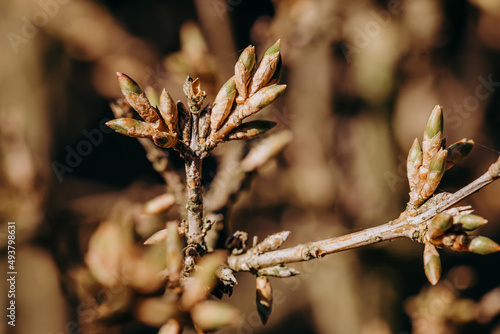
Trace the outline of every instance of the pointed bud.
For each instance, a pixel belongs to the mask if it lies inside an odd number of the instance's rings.
[[[288,231],[283,231],[271,235],[266,237],[263,241],[256,245],[255,247],[259,253],[263,253],[277,249],[284,243],[290,234],[292,232]]]
[[[151,124],[130,118],[122,118],[118,119],[114,119],[107,122],[105,124],[117,132],[131,137],[148,138],[152,137],[155,131]]]
[[[257,309],[262,322],[265,326],[268,320],[272,310],[272,287],[270,282],[268,278],[263,276],[258,276],[260,277],[256,277],[256,299]]]
[[[257,120],[250,122],[244,123],[232,130],[228,135],[227,140],[232,140],[249,139],[265,133],[274,127],[276,123],[271,121]]]
[[[254,74],[250,83],[249,92],[250,96],[254,94],[259,90],[267,85],[274,74],[278,65],[280,58],[280,39],[275,44],[270,47],[265,53],[262,60]]]
[[[160,119],[156,110],[150,103],[147,97],[142,91],[137,83],[129,77],[123,73],[117,72],[117,76],[120,88],[124,96],[129,104],[134,108],[144,121],[151,123],[155,123]]]
[[[472,214],[468,214],[466,215],[458,216],[455,222],[457,224],[461,224],[462,230],[465,231],[473,231],[485,225],[488,221],[482,217]]]
[[[493,253],[500,251],[500,245],[499,245],[494,241],[486,237],[482,236],[477,236],[479,237],[473,237],[470,242],[468,248],[469,251],[475,253],[483,255],[485,255]]]
[[[120,88],[123,91],[138,95],[143,93],[140,87],[135,81],[125,74],[123,73],[117,72],[117,77]]]
[[[447,151],[443,149],[440,149],[440,150],[436,156],[432,159],[429,165],[429,174],[434,173],[438,175],[442,175],[443,174],[445,170],[446,164]]]
[[[455,143],[451,145],[447,148],[448,153],[447,156],[446,169],[449,169],[462,160],[470,153],[472,149],[474,144],[474,140],[468,140],[464,138],[464,139]]]
[[[191,316],[195,325],[205,331],[215,331],[228,326],[237,326],[241,321],[241,317],[237,309],[226,303],[214,301],[204,301],[194,306],[191,311]]]
[[[240,110],[239,117],[241,119],[245,118],[259,111],[272,103],[283,94],[286,88],[286,85],[271,85],[263,88],[253,95],[248,99]]]
[[[177,108],[172,98],[168,92],[164,88],[159,99],[159,104],[158,108],[163,120],[167,126],[171,133],[177,133],[178,119],[178,113]]]
[[[422,164],[422,168],[420,169],[421,179],[425,179],[427,175],[427,170],[432,159],[434,158],[441,147],[443,136],[443,115],[441,106],[436,106],[433,110],[428,120],[426,128],[424,132],[422,144],[423,159]]]
[[[421,147],[417,138],[416,137],[409,151],[407,162],[407,173],[410,187],[410,191],[413,191],[416,187],[418,183],[419,179],[419,169],[422,163],[422,158],[423,156]]]
[[[248,46],[242,53],[239,58],[235,66],[235,82],[237,90],[239,95],[236,102],[242,104],[247,96],[247,86],[256,62],[255,49],[253,46]]]
[[[143,212],[147,214],[158,214],[162,213],[166,211],[175,204],[175,197],[174,195],[169,193],[165,193],[165,194],[160,195],[149,201],[144,205]]]
[[[423,256],[424,260],[424,268],[426,276],[432,285],[436,285],[440,278],[441,274],[441,263],[439,255],[434,245],[427,243],[426,242]]]
[[[443,149],[440,149],[431,161],[429,165],[429,169],[425,180],[416,200],[413,204],[418,206],[431,196],[437,188],[443,176],[445,171],[447,151]]]
[[[184,256],[183,251],[184,244],[182,239],[178,231],[179,223],[175,221],[167,222],[166,231],[166,264],[169,274],[169,280],[174,281],[178,281],[181,277],[181,273],[183,266],[183,260]]]
[[[258,270],[258,275],[261,276],[268,276],[279,277],[283,278],[288,277],[299,275],[300,273],[299,271],[293,268],[288,267],[286,266],[281,265],[277,266],[269,267],[262,268]]]
[[[235,77],[233,76],[225,83],[219,91],[214,102],[214,105],[212,109],[211,120],[211,131],[213,132],[217,131],[226,119],[230,111],[231,111],[236,94],[236,90]]]
[[[425,131],[425,134],[431,139],[435,137],[438,134],[443,132],[443,109],[440,105],[436,105],[432,111],[427,123]],[[441,143],[441,139],[440,137],[440,141]]]
[[[167,239],[167,235],[168,235],[167,229],[163,229],[161,230],[156,232],[151,236],[144,242],[144,245],[149,245],[158,244],[163,242]]]
[[[453,217],[450,215],[446,213],[442,213],[438,214],[429,222],[428,227],[428,233],[430,238],[433,239],[442,235],[449,229],[450,229],[453,224]]]

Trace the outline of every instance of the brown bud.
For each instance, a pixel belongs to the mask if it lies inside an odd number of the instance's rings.
[[[464,139],[453,144],[448,147],[447,150],[448,151],[446,165],[446,171],[452,167],[463,159],[470,153],[472,149],[474,144],[474,140],[468,140],[464,138]]]
[[[120,88],[123,94],[127,100],[129,104],[133,107],[144,120],[149,123],[154,123],[158,121],[159,117],[155,107],[153,107],[146,96],[142,91],[137,83],[129,77],[123,73],[117,72],[117,76]]]
[[[212,109],[211,120],[211,131],[216,132],[220,127],[226,119],[230,112],[236,95],[236,88],[234,75],[224,84],[218,93],[214,102],[214,105]]]
[[[280,58],[280,40],[279,40],[266,51],[257,69],[254,74],[250,83],[248,96],[255,94],[259,90],[267,85],[274,74],[278,65]]]
[[[274,127],[276,123],[271,121],[257,120],[245,123],[244,123],[232,130],[227,136],[227,140],[235,140],[250,139],[265,133]]]
[[[242,104],[247,97],[247,87],[256,62],[255,49],[253,46],[248,46],[242,53],[239,58],[235,66],[235,82],[237,90],[239,95],[236,102]]]
[[[189,112],[181,101],[177,101],[178,118],[179,117],[178,123],[179,127],[179,131],[182,136],[182,141],[188,145],[191,137],[191,116]]]
[[[265,326],[268,320],[272,310],[272,300],[273,302],[272,293],[272,287],[270,282],[268,278],[264,276],[256,277],[256,299],[257,309],[262,322]]]
[[[105,124],[117,132],[131,137],[146,138],[150,138],[156,132],[152,125],[148,123],[140,121],[130,118],[121,118],[117,119],[114,119],[107,122]]]
[[[159,99],[159,111],[163,119],[169,130],[173,133],[177,133],[178,119],[178,113],[177,108],[172,98],[168,92],[164,88]]]

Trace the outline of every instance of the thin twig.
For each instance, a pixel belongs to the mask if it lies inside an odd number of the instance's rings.
[[[288,263],[306,261],[330,254],[397,238],[406,237],[415,240],[419,240],[419,225],[432,218],[437,214],[451,207],[463,199],[473,194],[500,177],[500,157],[495,163],[491,165],[489,171],[463,188],[452,194],[446,194],[434,197],[435,201],[429,200],[430,206],[425,207],[425,211],[412,218],[406,210],[396,219],[385,224],[342,236],[295,246],[290,248],[277,250],[261,254],[249,251],[241,255],[233,255],[228,258],[228,266],[235,271],[249,271],[271,266]]]

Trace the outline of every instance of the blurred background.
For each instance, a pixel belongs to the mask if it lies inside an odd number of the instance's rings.
[[[147,316],[136,310],[142,299],[158,290],[149,278],[162,268],[155,261],[162,251],[141,246],[143,240],[161,227],[165,220],[179,218],[175,209],[161,217],[141,214],[144,203],[165,191],[165,184],[146,158],[143,147],[134,139],[115,134],[103,124],[114,117],[107,103],[120,95],[114,72],[125,72],[143,87],[166,88],[175,99],[184,99],[181,87],[186,76],[199,77],[212,102],[220,86],[231,76],[239,53],[249,44],[255,45],[259,55],[280,38],[283,63],[282,83],[289,85],[285,94],[262,114],[278,124],[277,129],[291,129],[294,139],[281,155],[260,169],[232,209],[230,220],[233,228],[261,237],[283,230],[293,231],[285,246],[331,237],[381,224],[397,217],[407,202],[406,154],[415,136],[421,139],[427,118],[436,103],[445,107],[445,133],[448,145],[465,137],[477,142],[471,156],[446,174],[439,190],[453,192],[480,176],[498,157],[500,149],[500,2],[484,0],[456,1],[410,0],[370,1],[289,0],[123,1],[36,0],[0,1],[0,138],[0,231],[2,252],[1,267],[7,272],[7,221],[16,222],[16,327],[7,326],[5,316],[0,326],[0,333],[156,333],[158,329],[147,325]],[[303,273],[290,279],[271,279],[274,289],[274,310],[266,327],[261,325],[256,312],[254,277],[240,273],[233,297],[224,299],[240,308],[245,322],[223,333],[500,333],[500,256],[440,251],[443,269],[442,282],[430,289],[422,268],[422,245],[404,239],[329,256],[314,262],[292,265]],[[500,242],[500,183],[489,186],[464,202],[491,222],[479,232]],[[218,151],[204,163],[206,189],[230,164],[222,162],[235,150],[232,145]],[[183,177],[183,164],[175,152],[170,152],[170,168]],[[7,306],[7,284],[3,283],[0,299]]]

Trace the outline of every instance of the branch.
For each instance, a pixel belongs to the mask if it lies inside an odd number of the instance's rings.
[[[435,215],[448,209],[463,199],[473,194],[500,177],[500,158],[491,165],[488,171],[465,187],[452,194],[447,193],[436,195],[423,205],[416,216],[411,216],[407,209],[398,218],[385,224],[342,236],[295,246],[294,247],[272,251],[260,254],[256,249],[252,249],[241,255],[233,255],[228,258],[228,266],[235,271],[246,271],[257,270],[264,267],[274,266],[287,263],[300,262],[322,257],[326,255],[384,241],[405,237],[419,241],[421,236],[419,225],[434,217]]]

